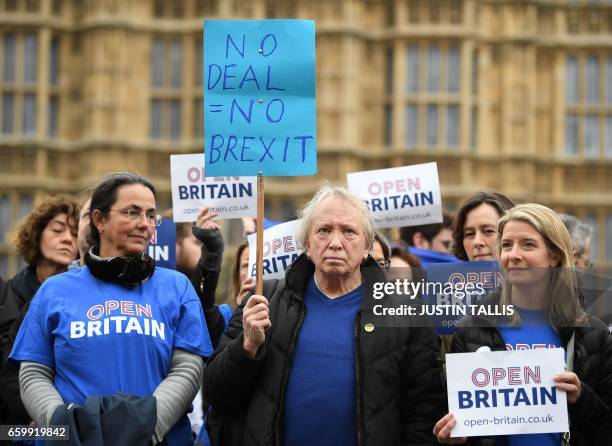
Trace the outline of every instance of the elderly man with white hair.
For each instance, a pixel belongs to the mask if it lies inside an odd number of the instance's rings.
[[[579,270],[584,271],[589,269],[593,266],[591,261],[593,228],[579,219],[572,215],[561,213],[559,216],[570,234],[573,250],[574,263]]]
[[[432,433],[437,416],[444,411],[445,399],[441,383],[438,342],[433,328],[411,322],[408,317],[393,327],[376,325],[372,310],[375,303],[372,294],[375,282],[385,282],[384,272],[370,255],[375,237],[373,221],[363,201],[345,188],[324,184],[302,211],[301,239],[305,252],[289,267],[284,280],[265,282],[263,296],[253,295],[234,313],[229,330],[205,371],[204,384],[206,398],[212,408],[210,432],[213,445],[405,445],[438,444]]]

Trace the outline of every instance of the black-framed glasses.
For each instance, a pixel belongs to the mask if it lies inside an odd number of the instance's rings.
[[[127,218],[132,221],[139,221],[145,215],[146,220],[150,225],[159,226],[161,225],[163,219],[161,215],[158,214],[153,211],[142,211],[138,209],[134,208],[128,208],[124,209],[110,209],[109,211],[119,212]]]

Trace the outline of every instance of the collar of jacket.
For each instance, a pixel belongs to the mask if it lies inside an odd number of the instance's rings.
[[[303,301],[303,296],[305,288],[310,278],[315,273],[315,266],[305,253],[302,253],[291,265],[287,271],[285,278],[286,286],[298,300]],[[360,267],[362,279],[362,284],[364,288],[364,296],[368,296],[372,295],[375,282],[385,282],[386,278],[383,271],[372,257],[368,255],[368,258],[362,263]],[[371,310],[374,303],[373,299],[369,299],[363,298],[361,310]]]
[[[29,264],[28,266],[15,275],[9,282],[14,293],[22,300],[22,305],[30,301],[36,293],[41,284],[39,282],[36,276],[36,271],[35,266]]]

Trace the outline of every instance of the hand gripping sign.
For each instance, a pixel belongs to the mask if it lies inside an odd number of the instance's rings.
[[[451,433],[451,437],[568,432],[568,413],[565,392],[557,390],[553,376],[564,371],[564,350],[557,348],[545,349],[447,354],[446,359],[448,398],[449,411],[454,414],[457,422]]]
[[[205,177],[204,155],[200,154],[170,155],[173,214],[173,221],[178,222],[194,222],[203,207],[207,206],[214,212],[218,214],[218,219],[229,219],[245,217],[251,217],[256,215],[256,177]]]
[[[440,188],[436,162],[416,165],[385,169],[357,172],[347,174],[348,187],[365,201],[374,217],[378,228],[411,226],[443,222]]]

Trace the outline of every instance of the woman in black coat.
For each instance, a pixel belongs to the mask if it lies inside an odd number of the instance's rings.
[[[564,444],[578,446],[609,444],[612,432],[612,338],[606,326],[597,319],[584,313],[580,306],[573,266],[572,248],[569,234],[555,212],[544,206],[536,204],[523,204],[514,207],[499,221],[497,232],[497,252],[505,277],[505,284],[501,292],[484,299],[481,305],[514,305],[514,314],[503,321],[485,317],[469,317],[461,322],[454,339],[452,349],[453,353],[474,352],[483,348],[502,351],[516,349],[519,343],[522,348],[535,348],[543,345],[567,349],[569,344],[574,343],[573,369],[555,376],[557,388],[567,393],[570,433],[531,434],[486,438],[470,438],[470,444],[511,446],[527,444],[552,445]],[[448,444],[461,444],[469,442],[467,438],[450,438],[450,432],[457,422],[450,412],[435,425],[434,432],[440,442]]]

